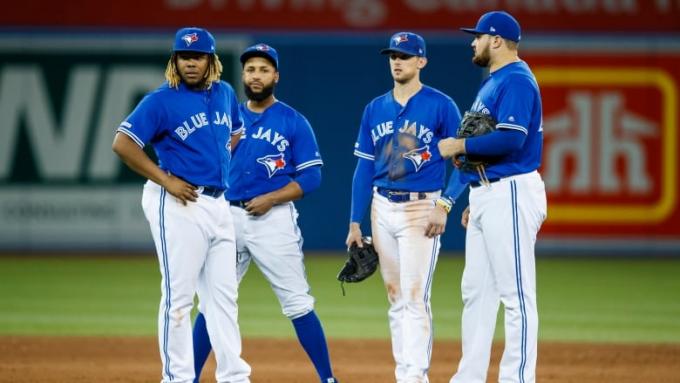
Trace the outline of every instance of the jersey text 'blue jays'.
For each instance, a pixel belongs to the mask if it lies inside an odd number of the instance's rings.
[[[428,86],[423,86],[421,90],[411,97],[404,107],[394,99],[392,91],[376,98],[365,108],[354,153],[357,157],[374,161],[375,170],[373,184],[382,188],[407,191],[431,191],[443,189],[447,167],[442,166],[443,159],[439,153],[437,144],[441,138],[454,137],[460,121],[460,112],[452,99],[439,91]]]
[[[147,95],[120,126],[117,130],[132,138],[141,148],[151,141],[158,158],[160,168],[165,170],[172,169],[173,174],[196,186],[204,186],[222,189],[228,188],[228,172],[231,155],[230,149],[231,135],[240,133],[243,123],[238,110],[238,102],[231,86],[224,81],[214,82],[208,90],[192,90],[182,82],[177,89],[170,87],[166,83]],[[220,166],[214,165],[217,160]]]
[[[307,119],[291,107],[281,101],[277,101],[262,113],[254,113],[243,103],[239,107],[245,123],[245,129],[235,150],[229,179],[230,187],[226,198],[230,200],[248,200],[256,196],[280,189],[292,181],[296,173],[309,167],[323,165],[317,142],[311,127]]]

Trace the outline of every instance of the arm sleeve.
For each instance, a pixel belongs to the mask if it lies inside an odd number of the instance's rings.
[[[536,89],[528,78],[517,76],[508,81],[499,93],[496,131],[490,134],[466,139],[466,153],[475,155],[496,156],[506,155],[522,147],[526,138],[531,120],[536,94]]]
[[[300,115],[296,115],[295,131],[292,144],[291,142],[292,158],[293,163],[297,173],[304,169],[315,166],[322,166],[323,163],[317,142],[311,126],[307,119]]]
[[[157,98],[151,95],[146,95],[140,102],[127,118],[117,127],[117,132],[121,132],[131,138],[141,149],[156,136],[160,134],[162,123],[161,110],[162,106],[158,105]]]
[[[504,87],[500,90],[497,103],[498,109],[496,117],[497,122],[496,129],[515,130],[522,132],[526,135],[531,121],[537,90],[527,77],[516,76],[507,82]]]
[[[320,166],[312,166],[303,169],[295,174],[294,181],[298,183],[303,191],[303,194],[306,195],[319,188],[321,184],[321,179],[322,179]]]
[[[442,196],[448,199],[453,203],[454,203],[463,191],[464,191],[468,184],[463,182],[460,176],[461,172],[456,168],[454,167],[450,176],[448,184]]]
[[[503,156],[521,148],[526,140],[526,134],[521,131],[512,129],[499,129],[495,131],[481,136],[466,138],[465,143],[466,153],[471,155],[492,156]]]
[[[354,155],[360,158],[372,161],[375,160],[375,147],[373,142],[369,120],[369,104],[364,110],[360,126],[359,131],[358,137],[355,145]]]
[[[350,222],[354,222],[361,223],[372,197],[372,181],[375,170],[374,169],[374,162],[360,157],[358,159],[356,168],[354,173],[352,187],[351,213]]]

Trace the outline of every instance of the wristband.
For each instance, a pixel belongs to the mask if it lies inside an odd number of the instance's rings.
[[[450,213],[453,204],[449,199],[445,198],[440,198],[435,201],[435,205],[441,207],[445,210],[447,214]]]

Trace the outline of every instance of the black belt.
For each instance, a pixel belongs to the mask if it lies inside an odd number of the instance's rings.
[[[471,187],[474,188],[484,185],[486,183],[483,183],[479,181],[473,181],[469,183]],[[500,178],[492,178],[487,180],[488,184],[494,183],[499,181],[502,179]]]
[[[222,196],[223,195],[225,190],[223,189],[211,187],[202,187],[201,194],[209,196],[214,198],[218,198]]]
[[[378,186],[377,191],[378,193],[388,199],[389,201],[398,203],[419,200],[423,200],[428,198],[427,194],[431,192],[414,192],[386,189]]]
[[[230,200],[229,202],[231,206],[235,206],[244,209],[246,208],[246,203],[250,202],[248,201],[250,200]]]

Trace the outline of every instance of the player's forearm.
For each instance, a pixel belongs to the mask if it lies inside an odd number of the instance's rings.
[[[165,181],[168,179],[168,175],[154,163],[140,147],[126,135],[122,133],[117,133],[113,142],[112,149],[130,169],[160,185],[164,185]]]
[[[296,181],[292,181],[283,187],[277,190],[265,194],[266,198],[270,199],[272,201],[272,205],[276,205],[281,204],[300,199],[304,194],[302,189]]]

